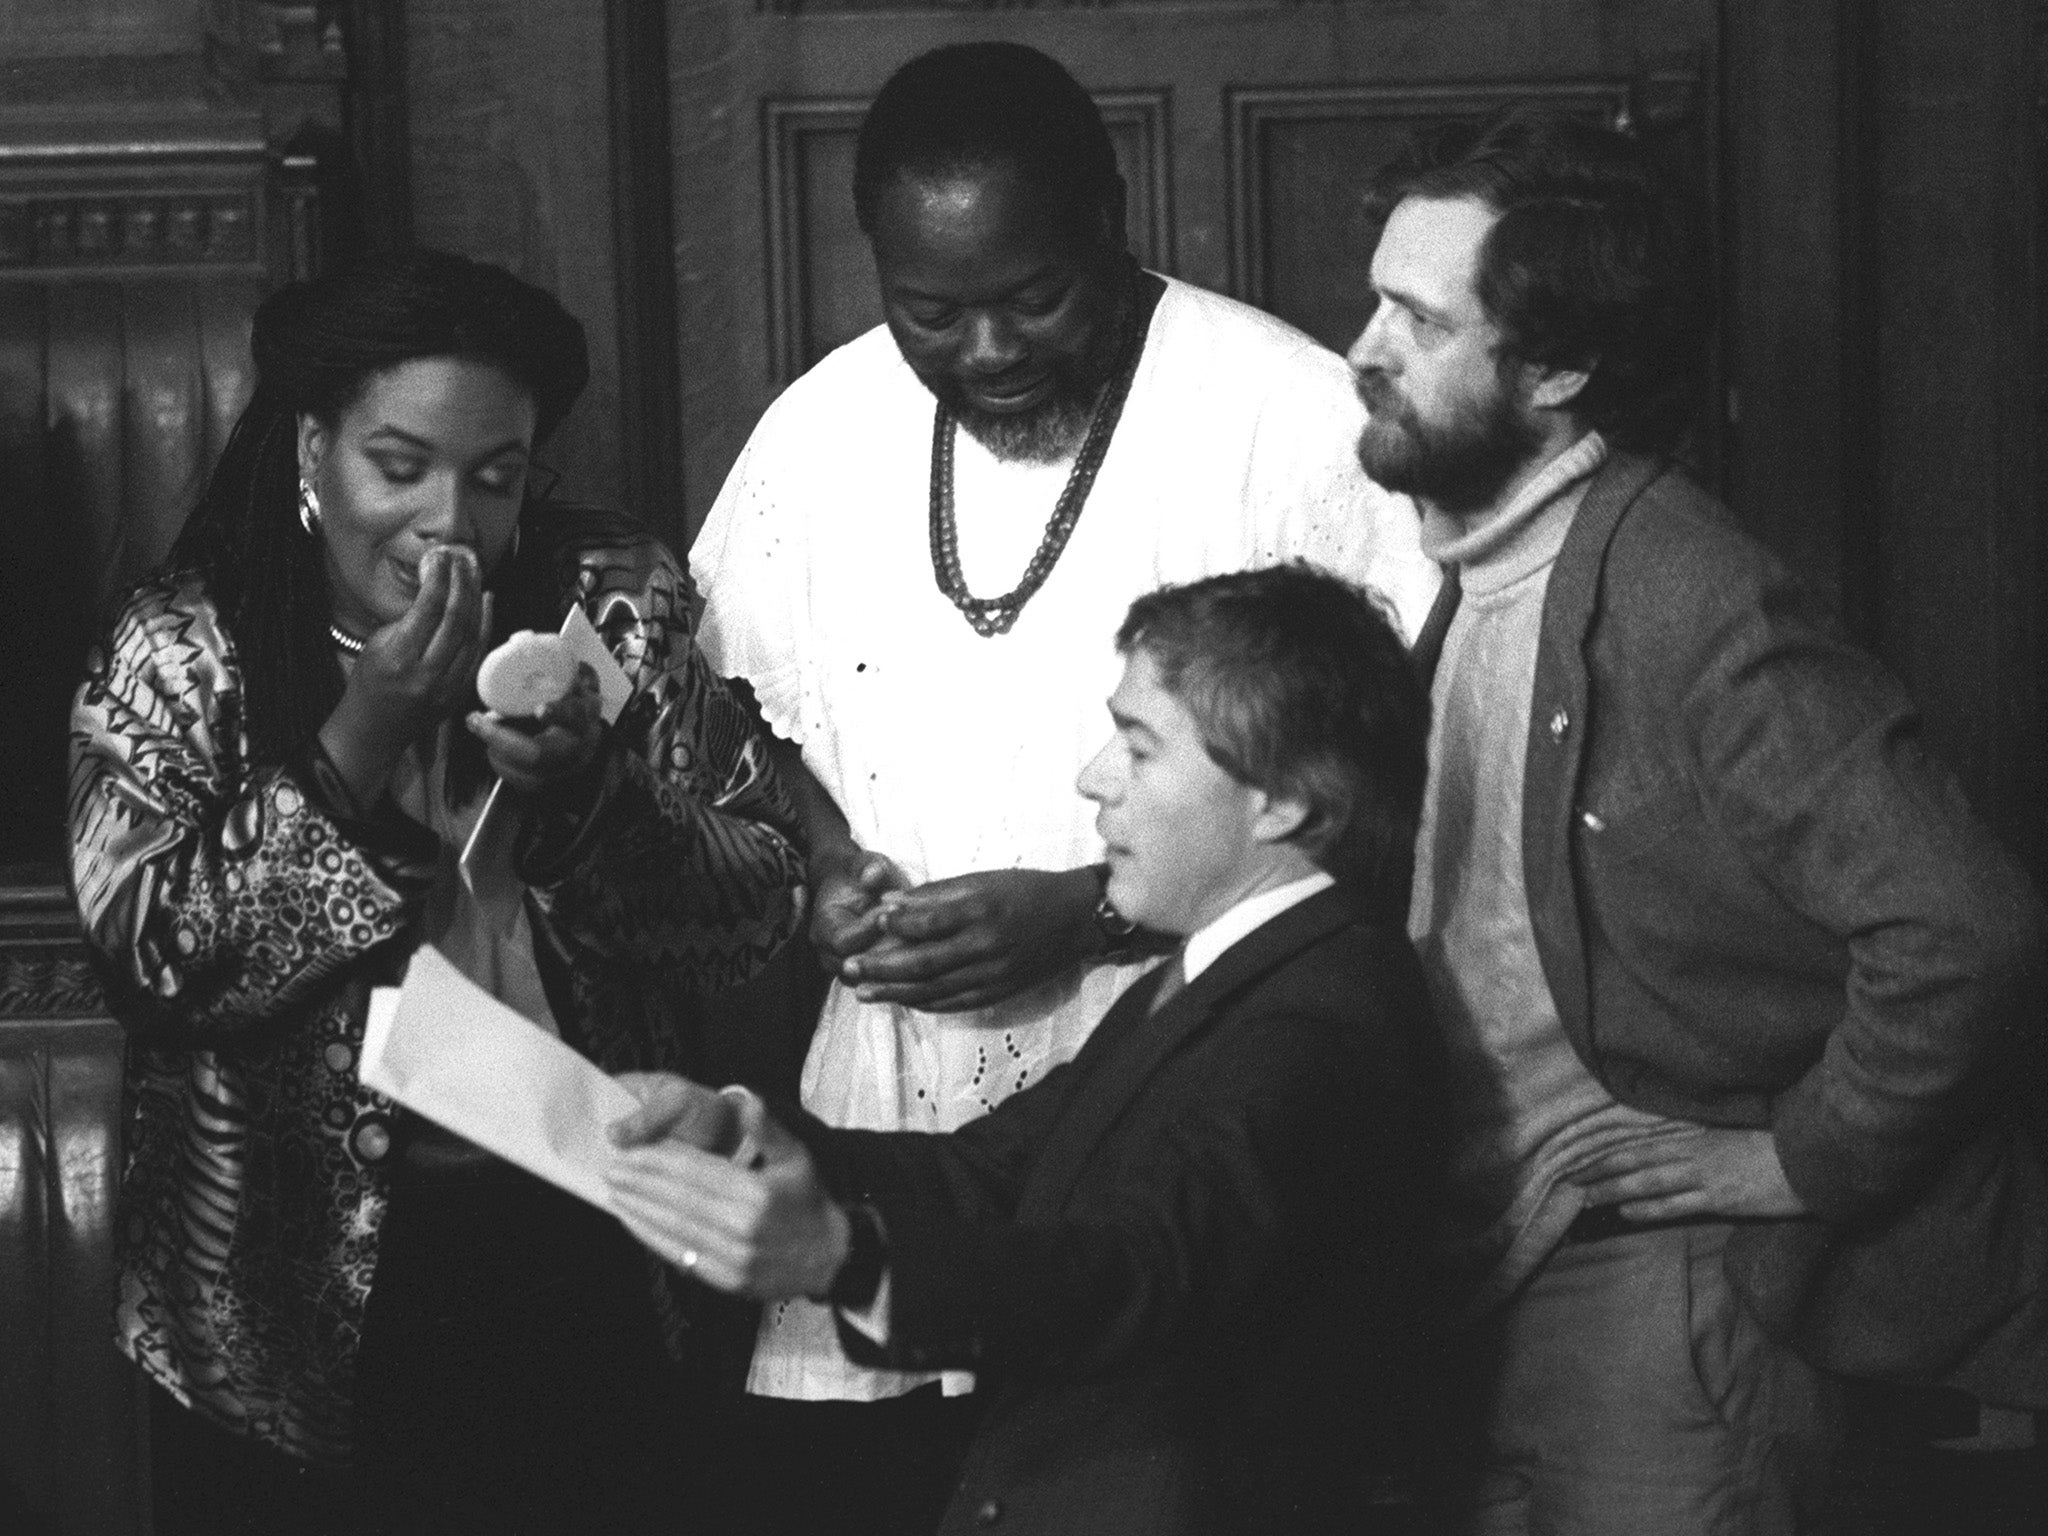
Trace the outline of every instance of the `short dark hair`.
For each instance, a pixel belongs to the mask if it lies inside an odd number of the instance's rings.
[[[1666,447],[1680,435],[1693,415],[1713,306],[1703,227],[1696,206],[1662,173],[1644,145],[1621,130],[1568,114],[1511,108],[1480,121],[1449,124],[1422,136],[1373,179],[1367,206],[1382,221],[1404,198],[1477,199],[1499,216],[1480,250],[1476,295],[1502,334],[1508,356],[1545,366],[1591,370],[1571,409],[1588,426],[1624,446]]]
[[[1096,234],[1102,213],[1114,202],[1120,182],[1111,140],[1093,97],[1056,60],[1033,48],[1009,41],[944,46],[911,59],[886,82],[862,121],[855,150],[853,197],[860,228],[871,235],[881,194],[899,176],[922,178],[1001,167],[1012,169],[1046,198],[1067,231],[1083,238]]]
[[[260,762],[284,762],[318,729],[340,696],[341,684],[328,634],[329,598],[321,550],[297,525],[297,422],[302,413],[331,424],[379,373],[419,358],[450,357],[496,366],[535,401],[537,441],[560,422],[582,391],[589,373],[583,328],[552,296],[502,268],[419,246],[385,251],[277,291],[256,312],[251,343],[257,384],[171,554],[171,565],[201,575],[236,645],[244,676],[246,717],[254,752]]]
[[[1193,715],[1211,758],[1238,782],[1307,804],[1310,815],[1295,839],[1319,866],[1404,908],[1426,771],[1429,700],[1393,624],[1370,593],[1324,571],[1296,562],[1160,588],[1134,602],[1115,639],[1121,654],[1141,652],[1153,660],[1161,685]]]

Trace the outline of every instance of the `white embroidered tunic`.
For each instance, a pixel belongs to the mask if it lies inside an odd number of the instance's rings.
[[[1434,597],[1435,567],[1421,556],[1413,506],[1366,481],[1354,458],[1361,413],[1344,362],[1300,333],[1239,303],[1170,280],[1155,312],[1123,417],[1064,554],[1007,635],[980,637],[935,585],[927,536],[933,401],[880,327],[827,357],[765,413],[698,538],[691,564],[707,604],[700,641],[718,671],[750,681],[773,728],[802,745],[806,765],[846,814],[855,841],[894,860],[915,881],[1008,867],[1066,869],[1098,860],[1102,848],[1074,779],[1111,729],[1104,703],[1121,672],[1112,637],[1132,599],[1162,584],[1302,557],[1374,586],[1392,601],[1411,635]],[[1073,1054],[1137,969],[1097,965],[982,1011],[945,1015],[861,1001],[836,983],[828,996],[802,1077],[804,1105],[835,1126],[946,1131],[976,1117]],[[999,462],[963,431],[956,441],[955,498],[960,560],[969,591],[989,597],[1013,588],[1033,554],[1071,466]],[[925,1378],[855,1368],[842,1358],[828,1310],[797,1301],[768,1309],[748,1389],[782,1397],[870,1399],[898,1394]]]

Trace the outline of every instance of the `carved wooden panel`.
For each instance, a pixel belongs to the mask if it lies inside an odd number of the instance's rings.
[[[763,105],[769,297],[770,357],[778,382],[794,378],[831,347],[828,338],[847,339],[881,318],[870,288],[871,264],[851,207],[850,192],[854,139],[867,103],[855,100],[767,101]]]
[[[8,0],[0,5],[0,59],[12,60],[91,55],[122,55],[140,57],[191,47],[201,24],[201,0]]]
[[[0,1019],[58,1019],[103,1017],[107,1011],[106,1001],[81,946],[37,948],[0,948]]]
[[[868,102],[858,99],[767,100],[763,108],[769,295],[769,354],[778,384],[794,378],[827,352],[882,321],[867,242],[855,219],[850,192],[856,135]],[[1129,191],[1128,222],[1132,250],[1151,268],[1172,271],[1174,258],[1171,196],[1170,91],[1159,89],[1096,93]]]
[[[67,706],[92,631],[110,594],[163,559],[247,391],[249,314],[271,284],[309,269],[318,243],[314,168],[298,146],[272,143],[261,104],[198,54],[153,60],[55,59],[12,71],[0,99],[0,449],[9,495],[0,601],[7,618],[0,653],[0,779],[0,896],[56,873],[61,854]],[[3,984],[28,1009],[61,1012],[67,983],[56,970],[14,968]]]
[[[1438,123],[1480,115],[1513,101],[1535,102],[1617,118],[1629,109],[1630,87],[1622,81],[1522,82],[1477,85],[1369,85],[1241,87],[1226,91],[1225,110],[1229,142],[1233,289],[1251,302],[1284,318],[1338,351],[1349,347],[1368,311],[1369,255],[1379,235],[1365,215],[1362,196],[1372,174],[1396,155],[1414,132]]]
[[[150,1530],[147,1468],[140,1453],[149,1391],[140,1375],[108,1344],[110,1309],[117,1285],[115,1199],[121,1168],[123,1038],[119,1027],[104,1018],[0,1018],[0,1385],[0,1523],[16,1536],[63,1531],[138,1536]]]
[[[70,279],[89,274],[125,275],[146,270],[290,274],[304,269],[296,254],[314,243],[313,214],[308,192],[313,168],[295,148],[270,142],[262,105],[237,82],[214,75],[197,55],[153,60],[57,60],[14,71],[0,95],[0,278]]]
[[[76,920],[68,888],[60,883],[19,879],[23,867],[0,865],[0,922],[0,1020],[100,1017],[106,1013],[104,996],[76,934]]]
[[[238,56],[238,63],[252,77],[269,80],[344,81],[349,73],[342,23],[330,13],[333,8],[298,0],[210,0],[208,34],[215,45]]]
[[[247,268],[261,265],[261,200],[258,186],[198,188],[168,194],[158,178],[145,184],[78,195],[0,192],[0,269],[74,272],[109,268],[222,266]]]
[[[1356,290],[1330,297],[1324,277],[1357,252],[1334,249],[1328,207],[1358,146],[1316,126],[1315,117],[1383,116],[1400,91],[1459,84],[1447,94],[1489,103],[1521,81],[1632,81],[1639,117],[1651,115],[1643,77],[1668,58],[1712,91],[1722,0],[982,0],[667,0],[676,294],[685,521],[696,527],[775,390],[821,351],[876,319],[870,258],[847,206],[851,141],[859,109],[906,60],[937,46],[1002,39],[1040,47],[1097,95],[1145,87],[1158,115],[1117,123],[1119,149],[1133,184],[1133,243],[1151,262],[1188,281],[1274,303],[1332,341],[1345,341],[1358,318]],[[1284,143],[1295,146],[1294,172],[1324,166],[1324,200],[1266,167]],[[1309,231],[1281,228],[1302,204],[1325,210]]]

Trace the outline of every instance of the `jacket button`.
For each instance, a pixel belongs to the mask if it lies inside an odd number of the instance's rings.
[[[1562,741],[1570,726],[1570,717],[1564,707],[1559,707],[1552,714],[1548,723],[1549,733],[1553,741]]]
[[[990,1527],[996,1525],[1002,1517],[1002,1506],[999,1500],[992,1497],[983,1501],[976,1510],[974,1518],[977,1525],[984,1527]]]

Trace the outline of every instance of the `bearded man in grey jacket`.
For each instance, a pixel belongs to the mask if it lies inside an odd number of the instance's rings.
[[[1371,270],[1378,306],[1349,357],[1370,416],[1359,446],[1367,473],[1424,509],[1423,547],[1453,575],[1420,644],[1436,711],[1410,921],[1454,1067],[1456,1149],[1443,1249],[1470,1302],[1464,1377],[1472,1435],[1460,1506],[1472,1530],[1590,1533],[1783,1532],[1807,1523],[1832,1445],[1843,1376],[1944,1385],[2007,1408],[2048,1405],[2048,1197],[2039,1160],[1997,1087],[2039,1030],[2045,976],[2038,898],[1925,749],[1907,698],[1779,564],[1658,451],[1693,400],[1705,283],[1688,266],[1684,221],[1632,140],[1580,122],[1513,116],[1444,135],[1384,178],[1385,227]]]

